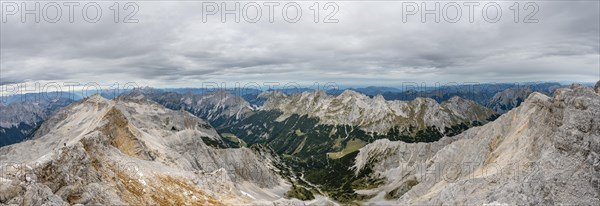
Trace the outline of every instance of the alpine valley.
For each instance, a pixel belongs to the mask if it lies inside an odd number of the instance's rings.
[[[254,90],[250,91],[140,88],[115,96],[94,95],[83,98],[25,99],[20,102],[7,102],[1,105],[0,130],[0,205],[566,205],[600,205],[600,90],[598,81],[596,88],[575,84],[567,87],[556,83],[543,83],[521,87],[502,84],[483,91],[462,91],[449,89],[404,91],[391,88],[374,87],[339,90]]]

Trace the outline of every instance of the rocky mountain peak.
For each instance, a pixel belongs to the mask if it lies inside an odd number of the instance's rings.
[[[13,102],[7,105],[0,105],[0,147],[23,141],[32,137],[33,134],[43,121],[50,117],[58,109],[67,106],[74,101],[66,98],[39,98],[41,99],[29,100],[25,100],[17,102]]]
[[[453,97],[441,103],[442,105],[447,104],[462,105],[463,107],[465,106],[469,107],[472,106],[483,106],[476,103],[478,102],[476,102],[472,100],[463,98],[459,96],[453,96]]]
[[[258,97],[265,98],[272,98],[287,97],[287,95],[281,91],[279,90],[273,90],[269,91],[264,91],[259,94]]]
[[[592,88],[579,85],[574,85],[569,88],[558,89],[553,97],[534,92],[518,107],[504,114],[494,121],[479,127],[474,127],[454,137],[445,137],[436,142],[412,144],[396,141],[378,140],[362,148],[356,158],[355,167],[359,171],[363,168],[371,168],[373,177],[385,179],[384,184],[374,189],[358,191],[358,193],[387,198],[374,198],[365,204],[405,205],[424,205],[446,202],[462,205],[483,205],[492,203],[501,205],[550,204],[596,205],[600,203],[600,192],[597,187],[600,180],[600,125],[597,118],[600,114],[600,96],[595,93]],[[577,195],[567,194],[562,191],[578,191]],[[477,188],[474,193],[472,188]]]
[[[124,98],[113,100],[107,100],[98,96],[93,96],[62,109],[46,121],[34,139],[9,146],[0,148],[0,203],[4,204],[61,205],[86,204],[117,205],[224,205],[237,203],[250,204],[259,204],[254,201],[275,201],[280,199],[289,186],[278,176],[272,163],[276,158],[265,156],[269,153],[257,153],[249,148],[229,149],[214,129],[204,121],[185,111],[172,111],[152,102]]]
[[[448,100],[447,101],[451,102],[458,103],[466,101],[470,101],[468,100],[467,100],[463,98],[462,98],[459,96],[454,96],[452,97]]]
[[[412,126],[418,128],[424,128],[432,126],[439,128],[443,128],[466,121],[467,122],[475,121],[485,122],[488,117],[495,113],[473,102],[469,102],[471,104],[462,104],[458,103],[452,104],[448,103],[440,105],[435,100],[428,98],[418,98],[412,101],[387,101],[380,95],[370,98],[367,96],[350,90],[346,90],[341,94],[337,96],[327,95],[323,93],[315,92],[306,92],[299,94],[295,94],[288,97],[268,100],[263,106],[262,110],[278,110],[284,113],[279,119],[282,120],[294,114],[301,115],[307,115],[311,117],[317,117],[322,124],[335,125],[343,124],[357,126],[367,132],[376,132],[382,134],[387,133],[391,128],[398,127],[401,129]],[[453,101],[460,101],[456,97]],[[460,100],[463,102],[468,102],[467,100]]]
[[[339,98],[358,98],[367,97],[363,94],[350,89],[346,89],[348,90],[344,90],[341,94],[338,95]]]
[[[521,87],[517,88],[509,88],[497,93],[492,97],[488,103],[488,108],[491,108],[498,113],[504,113],[515,107],[519,106],[533,91],[531,88],[525,87]]]
[[[382,96],[384,95],[379,94],[377,95],[373,98],[375,100],[373,101],[380,102],[384,102],[386,101],[384,97]]]
[[[551,98],[541,93],[537,92],[532,92],[534,93],[529,94],[528,98],[523,102],[528,103],[533,103],[546,102],[551,100]]]
[[[89,96],[83,99],[84,102],[97,103],[106,103],[108,100],[105,98],[100,95],[102,94],[96,94]]]
[[[160,92],[144,93],[146,99],[151,100],[170,109],[177,110],[184,110],[190,113],[208,121],[214,126],[218,128],[225,125],[238,121],[242,118],[252,113],[254,108],[244,98],[223,90],[219,90],[201,94],[187,93],[183,94],[174,92]],[[135,94],[130,94],[128,98],[135,98]]]
[[[425,97],[417,97],[411,102],[420,103],[418,104],[423,103],[431,104],[438,103],[433,99]]]

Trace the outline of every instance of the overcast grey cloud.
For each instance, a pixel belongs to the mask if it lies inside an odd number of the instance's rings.
[[[335,82],[348,85],[400,85],[402,81],[423,82],[507,82],[536,81],[591,82],[600,79],[600,6],[598,1],[549,1],[536,2],[540,9],[536,15],[538,23],[514,23],[509,8],[514,2],[499,1],[503,9],[502,21],[490,24],[481,19],[481,10],[476,10],[475,23],[468,22],[464,13],[461,21],[454,23],[429,21],[423,24],[418,16],[410,16],[407,22],[402,22],[402,2],[339,2],[338,23],[314,23],[309,8],[314,2],[300,2],[304,10],[301,21],[294,23],[283,22],[280,15],[275,15],[275,22],[270,24],[264,15],[261,21],[254,23],[228,21],[223,24],[218,16],[211,16],[205,24],[202,20],[202,2],[175,2],[148,1],[139,3],[138,24],[113,23],[108,8],[113,2],[100,2],[105,10],[101,22],[91,24],[76,18],[74,23],[62,21],[57,23],[21,23],[19,18],[11,16],[1,26],[1,82],[57,81],[142,82],[150,86],[168,87],[195,86],[202,82]]]

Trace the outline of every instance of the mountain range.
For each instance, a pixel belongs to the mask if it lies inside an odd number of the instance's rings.
[[[42,98],[30,99],[32,98],[11,101],[11,103],[6,105],[0,104],[0,113],[3,113],[0,117],[0,147],[20,142],[31,137],[37,128],[58,109],[66,106],[74,102],[73,100],[66,98],[58,97],[60,98]]]
[[[0,148],[0,162],[3,168],[0,202],[9,204],[42,205],[98,204],[107,205],[196,205],[247,204],[279,200],[289,187],[277,172],[277,157],[259,147],[231,149],[226,146],[218,134],[209,124],[187,112],[169,110],[140,96],[110,100],[95,95],[62,109],[44,123],[33,139],[22,143]]]
[[[315,117],[319,118],[321,124],[338,125],[350,125],[371,133],[385,134],[392,128],[404,131],[411,127],[422,129],[429,127],[436,127],[442,130],[447,127],[463,123],[470,123],[474,121],[484,122],[494,114],[494,112],[471,101],[456,97],[450,99],[440,104],[430,98],[417,98],[411,101],[386,101],[380,94],[372,98],[351,90],[347,90],[337,96],[329,95],[321,91],[313,92],[305,92],[288,96],[284,94],[272,94],[263,106],[262,110],[278,110],[284,113],[277,119],[280,121],[294,114],[302,116]]]
[[[369,201],[377,204],[410,205],[450,204],[465,205],[592,205],[600,204],[600,121],[600,95],[589,88],[578,85],[567,89],[559,89],[553,98],[536,92],[530,95],[521,106],[506,113],[493,122],[480,127],[473,128],[453,137],[445,137],[434,143],[407,144],[402,142],[385,140],[379,140],[362,148],[356,158],[354,168],[357,174],[368,168],[374,178],[384,178],[384,182],[373,189],[357,191],[372,197]]]
[[[550,83],[541,88],[504,88],[490,96],[486,104],[457,95],[441,100],[425,97],[403,100],[388,99],[382,94],[372,96],[349,89],[334,95],[327,91],[308,91],[296,92],[266,91],[246,96],[227,91],[194,92],[186,88],[185,93],[146,88],[108,99],[96,94],[73,103],[69,100],[1,105],[3,110],[10,107],[10,115],[3,116],[3,122],[35,121],[35,128],[22,132],[27,138],[17,140],[16,144],[0,147],[0,204],[49,205],[97,204],[124,205],[233,205],[372,204],[377,205],[452,204],[483,205],[562,204],[595,205],[600,203],[600,124],[597,119],[600,114],[599,81],[594,88],[576,85],[561,89]]]
[[[217,128],[229,125],[228,121],[238,122],[250,113],[263,105],[268,99],[263,93],[278,92],[288,95],[314,91],[308,88],[291,88],[263,91],[253,88],[236,89],[178,88],[159,89],[144,87],[135,90],[135,93],[143,93],[153,100],[171,109],[183,109],[207,120]],[[549,95],[557,88],[563,87],[557,83],[534,83],[530,84],[491,84],[469,85],[447,85],[436,87],[413,87],[419,90],[407,88],[401,89],[390,87],[378,87],[350,88],[346,90],[331,89],[324,92],[328,94],[336,96],[346,91],[353,91],[370,97],[383,96],[385,100],[400,100],[409,101],[426,98],[430,98],[440,103],[457,96],[477,103],[495,111],[496,113],[501,114],[517,106],[532,92],[539,92]],[[131,89],[117,92],[99,91],[89,91],[39,93],[19,94],[1,97],[0,110],[5,110],[0,127],[0,146],[16,143],[30,137],[35,129],[55,110],[82,99],[87,94],[99,93],[104,97],[110,99],[131,93]],[[236,118],[229,118],[236,112]],[[212,93],[218,93],[215,97]],[[185,97],[186,101],[182,101]]]

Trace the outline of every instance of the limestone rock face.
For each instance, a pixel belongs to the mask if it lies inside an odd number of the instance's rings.
[[[534,92],[531,88],[522,87],[524,88],[510,88],[497,93],[490,100],[487,107],[492,109],[498,113],[502,114],[509,111],[513,108],[519,106],[530,94]]]
[[[250,204],[262,201],[284,201],[283,196],[290,186],[278,174],[278,168],[274,165],[282,161],[262,150],[249,148],[229,149],[211,125],[187,112],[169,110],[140,96],[107,100],[99,96],[92,96],[59,111],[43,124],[32,140],[0,148],[0,204],[41,205],[71,205],[75,204],[112,205],[205,205]]]
[[[263,106],[262,110],[279,110],[284,114],[278,119],[282,120],[294,114],[318,117],[321,124],[336,125],[349,125],[356,126],[367,132],[376,132],[380,134],[385,134],[392,128],[406,129],[410,127],[421,129],[434,126],[441,129],[462,123],[469,123],[473,121],[486,122],[488,118],[496,113],[469,100],[458,97],[454,97],[440,104],[429,98],[418,98],[412,101],[386,101],[381,94],[372,98],[351,90],[347,90],[337,96],[328,95],[324,91],[304,92],[288,96],[280,93],[273,93],[264,96],[270,97]]]
[[[72,103],[72,100],[65,98],[48,98],[44,95],[43,97],[32,98],[28,99],[25,98],[20,101],[12,102],[6,105],[0,104],[0,147],[20,142],[31,137],[37,127],[46,119],[52,115],[55,111]]]
[[[467,205],[503,204],[514,205],[600,205],[600,118],[600,96],[588,87],[574,85],[570,87],[557,90],[553,98],[539,93],[532,93],[522,105],[501,116],[496,120],[483,126],[472,128],[456,136],[442,138],[439,142],[410,144],[385,140],[379,140],[362,148],[356,159],[354,168],[358,171],[370,168],[374,171],[371,175],[385,178],[385,184],[375,189],[357,192],[375,196],[367,202],[379,204],[412,205],[446,204]]]
[[[216,127],[220,127],[235,123],[245,117],[252,114],[253,106],[243,98],[226,91],[220,90],[202,94],[195,94],[189,93],[183,94],[172,92],[148,92],[144,94],[147,98],[157,102],[165,107],[177,110],[183,109],[203,119],[212,123]],[[135,95],[135,93],[130,95]]]

